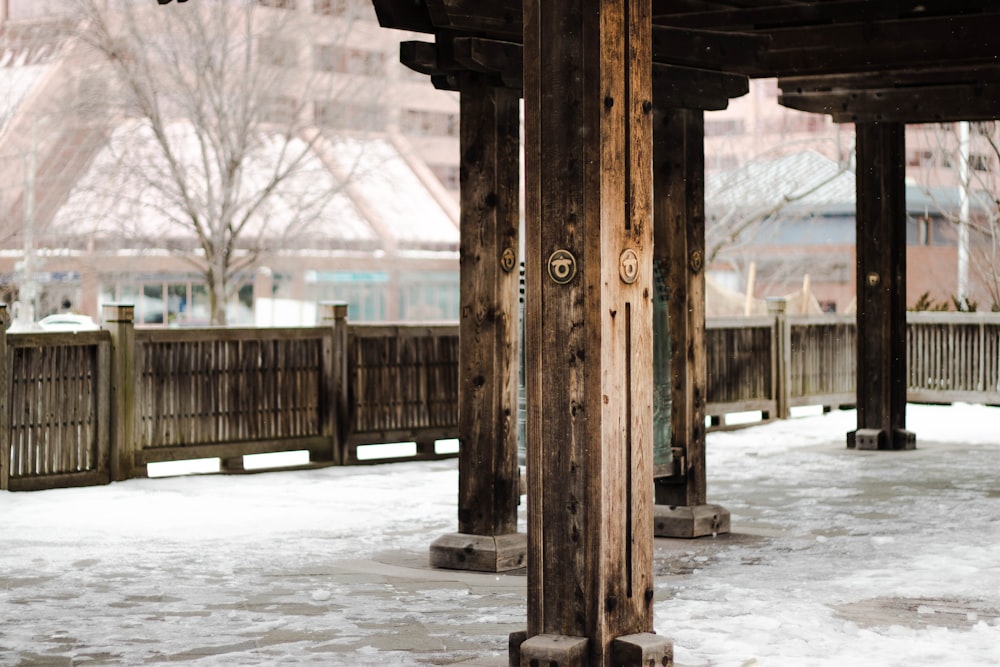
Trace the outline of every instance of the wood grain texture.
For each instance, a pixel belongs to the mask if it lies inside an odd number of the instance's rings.
[[[704,117],[703,112],[665,108],[656,100],[656,120],[653,139],[654,152],[655,254],[660,265],[666,267],[672,374],[671,418],[673,446],[683,451],[686,467],[682,480],[662,478],[656,482],[656,500],[658,504],[688,506],[703,505],[706,501],[705,440],[704,420],[708,395],[707,374],[704,259],[705,255],[704,178]]]
[[[516,425],[519,330],[518,311],[519,285],[519,98],[514,92],[489,85],[482,76],[464,75],[461,86],[461,202],[459,379],[459,532],[478,535],[501,535],[517,531],[517,509],[519,505]]]
[[[648,2],[581,0],[524,2],[527,214],[526,309],[526,375],[528,391],[529,490],[529,636],[544,634],[589,638],[589,665],[611,664],[610,645],[615,637],[651,629],[652,577],[652,301],[651,100]],[[555,251],[566,251],[575,258],[577,275],[563,285],[549,276],[549,259]],[[622,255],[632,250],[636,257],[634,282],[623,281]]]
[[[905,126],[900,123],[866,123],[857,126],[857,247],[857,408],[858,428],[883,430],[891,444],[894,430],[905,428],[906,384],[906,272],[904,136]]]

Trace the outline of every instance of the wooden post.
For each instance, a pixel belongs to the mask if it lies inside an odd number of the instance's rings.
[[[862,449],[911,449],[915,447],[915,435],[905,429],[906,388],[906,288],[905,124],[895,123],[860,123],[856,125],[857,165],[857,211],[856,220],[857,276],[857,409],[858,429],[847,434],[847,446]]]
[[[728,532],[730,528],[730,512],[721,506],[707,504],[705,433],[707,374],[705,336],[704,112],[666,108],[656,105],[653,131],[655,251],[657,263],[666,269],[672,377],[671,418],[672,447],[676,461],[674,476],[656,478],[654,533],[662,537],[698,537]]]
[[[511,640],[511,660],[522,665],[592,666],[670,664],[671,642],[652,634],[652,313],[651,8],[649,0],[524,0],[524,82],[526,127],[526,353],[529,552],[527,634]]]
[[[347,365],[349,336],[347,315],[348,311],[348,304],[344,302],[321,302],[320,307],[320,325],[332,328],[332,335],[324,339],[323,350],[324,376],[321,403],[323,410],[321,418],[321,432],[330,442],[329,449],[322,452],[311,452],[311,456],[317,460],[331,461],[339,466],[346,460],[345,443],[349,418],[348,409],[348,392]]]
[[[527,535],[517,533],[517,510],[520,498],[517,453],[517,418],[519,259],[519,96],[516,91],[493,87],[475,73],[462,75],[460,132],[461,150],[460,283],[461,303],[459,367],[459,533],[440,536],[431,546],[430,559],[432,566],[493,572],[525,567],[527,556]]]
[[[112,344],[110,369],[111,391],[110,467],[112,481],[122,481],[136,476],[137,470],[135,461],[137,441],[136,436],[135,394],[136,390],[135,361],[134,306],[125,304],[104,304],[103,312],[104,327],[110,332]]]
[[[767,305],[768,313],[774,320],[773,329],[774,343],[772,347],[773,353],[772,371],[773,377],[773,390],[775,401],[775,419],[786,419],[790,418],[789,405],[790,366],[791,361],[790,336],[786,312],[787,300],[781,297],[767,298]]]
[[[7,329],[9,325],[10,316],[5,303],[0,303],[0,490],[7,490],[9,486],[11,455],[10,428],[10,392],[8,370]]]

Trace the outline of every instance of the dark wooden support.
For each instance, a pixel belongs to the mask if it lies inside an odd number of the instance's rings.
[[[670,661],[670,641],[652,634],[653,577],[652,568],[652,247],[651,144],[652,122],[649,0],[524,0],[524,69],[526,160],[526,351],[529,553],[527,632],[511,638],[511,663],[523,665],[667,665]]]
[[[137,466],[136,460],[137,448],[135,400],[136,383],[135,378],[135,351],[134,306],[127,304],[104,304],[102,315],[103,325],[111,334],[111,360],[110,367],[111,389],[110,422],[112,426],[110,434],[110,472],[112,481],[121,481],[139,476],[145,476],[144,466]]]
[[[1000,117],[1000,82],[977,82],[973,84],[926,85],[905,88],[893,87],[858,88],[843,90],[788,92],[782,94],[778,101],[784,106],[808,112],[830,114],[835,122],[871,123],[876,122],[908,122],[913,123],[952,122],[968,120],[992,120]]]
[[[858,429],[847,436],[848,446],[860,449],[911,449],[915,447],[915,435],[905,430],[906,388],[906,326],[905,297],[906,293],[905,180],[905,125],[901,123],[867,123],[856,126],[857,146],[857,333],[858,348],[857,371],[857,409]]]
[[[6,339],[10,316],[6,303],[0,303],[0,490],[7,490],[9,486],[11,455],[10,430],[9,422],[11,409],[8,382],[8,374],[7,363],[8,355]]]
[[[459,369],[459,533],[439,537],[430,548],[432,566],[485,571],[502,571],[526,566],[527,535],[517,533],[517,510],[520,498],[517,456],[517,415],[519,263],[519,96],[515,91],[491,86],[484,76],[469,73],[462,76],[460,133],[461,151],[461,213],[460,280],[461,302]]]
[[[697,537],[730,531],[730,513],[720,506],[707,504],[705,441],[706,378],[705,313],[704,118],[703,112],[666,108],[657,97],[653,138],[654,178],[655,260],[666,280],[671,359],[671,443],[675,458],[674,475],[657,477],[655,485],[655,535],[663,537]]]

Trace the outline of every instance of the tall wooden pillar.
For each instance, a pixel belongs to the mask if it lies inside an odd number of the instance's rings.
[[[527,554],[527,535],[517,533],[517,510],[519,502],[519,475],[517,457],[517,405],[519,262],[519,95],[514,91],[490,86],[472,72],[462,77],[460,131],[461,154],[460,281],[461,307],[459,367],[459,533],[440,536],[430,548],[432,566],[496,572],[525,566]]]
[[[704,114],[701,110],[669,109],[657,105],[654,128],[654,188],[655,260],[666,283],[671,359],[671,444],[675,462],[669,476],[656,475],[655,535],[665,537],[698,537],[730,531],[730,512],[721,506],[707,504],[705,433],[705,414],[707,383],[705,328]]]
[[[848,446],[863,449],[911,449],[915,447],[915,435],[905,429],[906,388],[906,276],[905,125],[901,123],[861,123],[856,126],[857,164],[857,211],[856,218],[858,359],[857,364],[857,409],[858,429],[847,436]]]
[[[522,665],[624,665],[669,664],[671,642],[651,634],[653,595],[652,552],[652,372],[651,23],[650,0],[524,0],[524,85],[526,116],[526,353],[529,545],[527,634],[512,637],[511,658]]]

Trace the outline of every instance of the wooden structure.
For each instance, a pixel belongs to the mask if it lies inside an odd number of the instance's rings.
[[[309,450],[311,465],[358,464],[358,448],[365,445],[411,441],[416,443],[415,459],[437,458],[434,442],[458,435],[458,328],[453,325],[347,325],[345,304],[327,305],[324,326],[282,329],[135,329],[132,305],[105,305],[104,331],[9,333],[0,326],[0,489],[27,490],[98,484],[145,475],[149,463],[200,458],[219,458],[225,472],[241,472],[245,455]],[[0,325],[8,313],[0,303]]]
[[[145,474],[145,462],[206,457],[222,457],[225,472],[240,471],[243,455],[311,448],[313,464],[379,462],[387,459],[358,458],[358,447],[401,440],[416,442],[414,458],[437,458],[433,441],[458,437],[458,325],[343,325],[343,304],[328,309],[324,326],[290,329],[237,330],[244,341],[240,346],[226,330],[132,330],[130,306],[114,305],[105,309],[105,331],[70,333],[0,333],[0,371],[0,431],[8,438],[0,449],[0,489],[35,489],[94,484]],[[839,406],[856,404],[856,328],[853,316],[784,316],[708,320],[704,350],[707,361],[706,411],[722,428],[725,415],[757,409],[768,418],[783,415],[779,406]],[[1000,313],[907,313],[907,400],[916,402],[1000,404]],[[296,406],[287,412],[279,409],[281,402]]]
[[[633,491],[646,488],[651,432],[646,381],[652,323],[646,301],[653,255],[666,265],[674,316],[670,321],[674,353],[675,447],[685,460],[679,489],[657,484],[657,497],[696,506],[703,498],[704,325],[698,310],[704,259],[698,185],[677,180],[700,169],[698,112],[739,93],[745,77],[780,77],[784,104],[858,123],[858,431],[848,436],[851,445],[884,449],[912,447],[915,437],[905,429],[904,288],[903,123],[992,118],[998,113],[1000,7],[983,0],[906,2],[873,0],[731,2],[712,0],[496,0],[373,0],[382,26],[432,33],[435,42],[403,44],[402,60],[441,87],[461,89],[469,71],[484,75],[498,88],[522,89],[525,100],[527,341],[529,472],[529,588],[527,641],[512,643],[512,660],[558,664],[640,664],[664,646],[614,641],[651,628],[638,596],[650,576],[645,531],[653,509]],[[644,177],[647,169],[660,175],[652,189]],[[659,208],[668,194],[681,200]],[[650,247],[653,235],[668,247]],[[666,123],[651,129],[651,115]],[[504,383],[506,370],[491,381]]]

